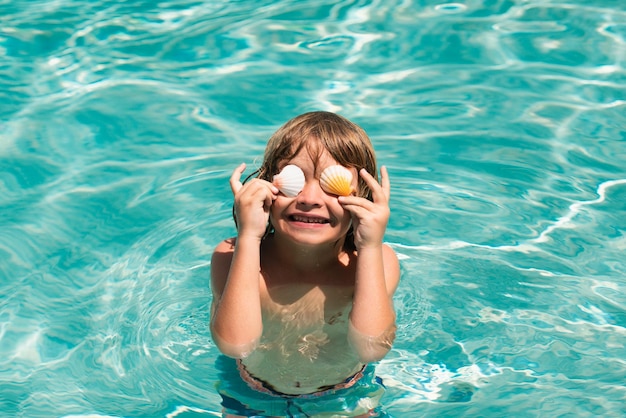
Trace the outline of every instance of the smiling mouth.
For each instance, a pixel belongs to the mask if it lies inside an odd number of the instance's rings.
[[[296,215],[292,215],[288,217],[291,221],[304,223],[317,224],[325,224],[329,223],[329,220],[324,218],[314,217],[302,216]]]

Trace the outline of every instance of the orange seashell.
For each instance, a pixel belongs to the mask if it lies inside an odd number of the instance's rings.
[[[328,193],[340,196],[348,196],[353,192],[352,183],[353,176],[351,171],[340,165],[334,165],[326,168],[322,173],[320,177],[320,184],[323,190]]]

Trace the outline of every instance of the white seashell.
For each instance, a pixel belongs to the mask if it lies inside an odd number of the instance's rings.
[[[322,173],[320,177],[320,184],[323,190],[328,193],[340,196],[347,196],[351,194],[353,190],[352,185],[352,180],[353,176],[351,171],[340,165],[334,165],[326,168]]]
[[[297,165],[286,165],[281,171],[281,172],[273,177],[273,183],[286,197],[294,197],[298,195],[303,188],[305,183],[305,177],[303,172]]]

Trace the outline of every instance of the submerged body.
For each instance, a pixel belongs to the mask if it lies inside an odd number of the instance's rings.
[[[364,366],[352,350],[346,350],[347,344],[346,337],[352,289],[334,286],[301,285],[294,289],[289,286],[283,286],[269,290],[268,299],[264,305],[264,333],[256,349],[247,357],[241,360],[247,372],[252,376],[267,383],[274,391],[286,394],[302,394],[318,392],[336,385],[359,372]],[[298,299],[291,301],[294,295],[298,295]]]
[[[259,278],[259,288],[263,333],[258,341],[250,342],[250,346],[227,347],[227,354],[240,359],[245,370],[249,375],[277,393],[290,394],[304,394],[318,392],[342,383],[362,370],[366,362],[382,357],[390,349],[394,334],[394,326],[375,338],[366,338],[358,333],[349,323],[355,289],[353,281],[356,265],[356,253],[339,257],[334,268],[327,268],[322,272],[290,272],[285,264],[272,262],[278,257],[273,254],[273,237],[268,237],[261,246],[261,252],[263,261]],[[217,249],[213,269],[217,268],[216,263],[226,266],[231,264],[235,238],[222,242]],[[372,357],[364,359],[355,344]],[[384,250],[393,256],[391,249]],[[228,354],[228,348],[234,351]],[[297,280],[289,279],[296,276]]]

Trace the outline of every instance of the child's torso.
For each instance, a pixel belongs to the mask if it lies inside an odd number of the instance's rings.
[[[248,357],[242,361],[247,371],[253,376],[271,385],[276,391],[291,394],[313,393],[322,388],[340,383],[360,370],[362,365],[348,343],[347,334],[349,315],[352,304],[353,286],[337,285],[324,285],[320,286],[307,283],[285,284],[268,287],[262,285],[263,334],[258,348]]]

